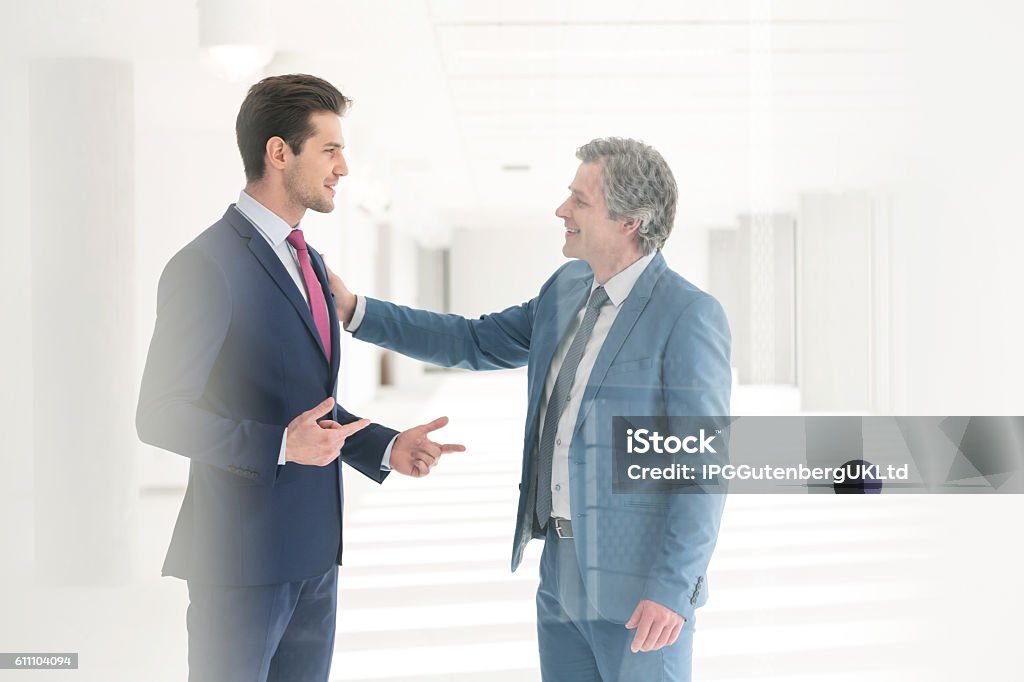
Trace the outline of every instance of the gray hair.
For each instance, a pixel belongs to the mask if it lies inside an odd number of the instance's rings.
[[[651,146],[637,140],[627,138],[611,137],[594,139],[576,150],[576,157],[584,163],[599,162],[602,168],[602,187],[610,219],[639,218],[638,243],[642,251],[646,255],[663,246],[673,228],[678,192],[674,176],[661,154]]]

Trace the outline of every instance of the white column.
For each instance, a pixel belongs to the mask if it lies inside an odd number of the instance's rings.
[[[810,411],[886,412],[890,407],[890,368],[889,357],[890,317],[888,305],[889,287],[889,253],[887,200],[863,191],[844,194],[810,193],[801,196],[799,228],[798,327],[798,372],[802,409]]]
[[[22,585],[32,574],[34,507],[33,503],[32,382],[31,293],[28,284],[31,280],[30,250],[33,239],[30,223],[28,193],[29,139],[28,70],[23,59],[10,59],[0,71],[0,89],[5,95],[4,106],[0,107],[0,129],[8,131],[7,163],[0,165],[0,201],[4,214],[0,228],[5,249],[0,249],[0,308],[5,332],[0,338],[0,375],[3,381],[0,399],[0,500],[0,540],[5,548],[0,566],[0,585]]]
[[[746,214],[739,217],[739,229],[716,229],[709,232],[709,292],[718,297],[726,311],[732,333],[732,362],[738,373],[739,382],[743,384],[794,384],[795,326],[794,259],[794,218],[785,214]]]
[[[117,584],[130,577],[134,539],[133,459],[138,447],[132,422],[137,391],[132,370],[134,243],[133,233],[134,119],[132,68],[127,62],[100,59],[68,58],[34,61],[30,71],[30,180],[32,299],[32,372],[34,388],[35,540],[36,577],[41,581],[62,584]]]

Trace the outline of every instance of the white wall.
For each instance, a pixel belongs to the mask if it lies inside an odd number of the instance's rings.
[[[450,262],[451,290],[451,312],[473,318],[525,302],[536,296],[541,286],[555,270],[567,261],[560,251],[564,238],[560,223],[552,218],[550,227],[540,228],[533,227],[484,229],[480,228],[454,230],[452,239]]]
[[[1024,61],[1018,33],[1024,13],[1019,4],[1005,0],[991,0],[978,7],[967,3],[912,3],[914,21],[908,25],[912,96],[908,178],[894,205],[894,249],[905,258],[906,269],[896,275],[902,290],[904,328],[896,342],[897,365],[903,371],[899,412],[925,414],[1024,414],[1024,325],[1020,297],[1024,289],[1024,226],[1020,201],[1024,163],[1024,140],[1020,123],[1024,118],[1024,98],[1016,84]]]

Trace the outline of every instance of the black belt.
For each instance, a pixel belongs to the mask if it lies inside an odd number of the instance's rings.
[[[569,519],[560,518],[556,517],[552,517],[549,521],[552,525],[557,535],[561,539],[570,539],[574,538],[571,522]]]

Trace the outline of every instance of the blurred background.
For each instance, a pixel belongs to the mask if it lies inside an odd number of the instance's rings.
[[[305,216],[306,235],[355,292],[473,317],[528,300],[561,262],[562,224],[554,215],[576,170],[575,148],[598,136],[639,137],[662,151],[681,192],[675,229],[663,252],[671,267],[723,301],[733,332],[733,414],[1024,414],[1024,322],[1018,301],[1024,289],[1024,230],[1019,199],[1024,177],[1024,100],[1016,81],[1024,64],[1024,10],[1010,0],[774,0],[633,1],[447,0],[166,0],[160,4],[119,0],[3,2],[0,30],[2,277],[3,340],[0,651],[79,651],[78,672],[0,672],[0,679],[184,680],[186,586],[158,574],[187,477],[187,460],[138,443],[132,419],[163,266],[173,253],[221,216],[245,182],[234,138],[234,118],[249,85],[265,75],[306,71],[329,79],[356,103],[343,121],[351,175],[341,181],[335,212]],[[1019,496],[882,496],[859,499],[799,496],[736,496],[730,500],[696,637],[695,680],[1015,679],[1016,614],[1024,603]],[[390,480],[379,490],[349,472],[344,566],[333,680],[536,680],[533,598],[539,547],[515,576],[508,574],[525,401],[525,374],[436,371],[345,337],[340,399],[352,410],[401,429],[447,413],[446,438],[470,446],[424,481]]]

